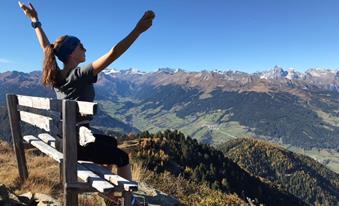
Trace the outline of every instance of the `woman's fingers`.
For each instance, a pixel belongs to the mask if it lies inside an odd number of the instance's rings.
[[[25,14],[28,14],[30,10],[29,9],[29,8],[24,5],[20,8],[22,8]]]
[[[29,5],[30,7],[33,12],[37,12],[36,11],[34,7],[30,2]]]
[[[32,16],[37,17],[37,13],[33,5],[34,4],[29,3],[29,5],[31,9],[31,14]]]
[[[147,15],[148,17],[153,19],[155,17],[155,13],[153,11],[149,10],[148,12],[147,10]]]
[[[18,3],[21,9],[24,5],[21,1],[18,1]]]
[[[149,10],[150,11],[146,11],[142,17],[141,20],[144,20],[153,19],[155,16],[154,12]]]
[[[137,24],[137,27],[136,25],[137,30],[141,33],[147,30],[152,26],[152,22],[155,16],[154,12],[150,10],[149,10],[147,11],[146,11]]]
[[[143,19],[153,19],[155,16],[154,12],[150,10],[148,12],[147,10],[144,14]]]
[[[32,18],[37,18],[37,13],[34,7],[31,3],[29,3],[29,7],[24,4],[20,1],[18,1],[18,3],[20,7],[24,12],[27,17]]]
[[[26,5],[19,1],[20,2],[18,2],[21,9],[23,9],[24,12],[27,13],[25,12],[29,11],[29,9]]]
[[[27,10],[27,8],[24,4],[19,1],[20,2],[18,2],[21,9],[26,10]]]

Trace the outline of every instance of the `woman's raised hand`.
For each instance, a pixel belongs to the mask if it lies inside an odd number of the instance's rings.
[[[155,13],[153,11],[149,10],[148,12],[147,10],[139,21],[136,26],[136,30],[141,33],[145,31],[151,27],[152,26],[152,22],[155,17]]]
[[[31,3],[29,3],[29,6],[27,6],[21,2],[19,0],[18,3],[20,7],[23,11],[27,17],[31,19],[31,21],[38,21],[38,16],[37,12]]]

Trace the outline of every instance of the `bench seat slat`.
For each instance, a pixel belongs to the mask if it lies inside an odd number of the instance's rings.
[[[115,186],[113,185],[109,182],[103,179],[99,176],[78,163],[77,166],[77,175],[82,181],[86,182],[94,188],[100,192],[107,193],[108,193],[115,190]]]
[[[98,191],[101,192],[106,193],[114,190],[115,186],[113,185],[109,182],[103,179],[99,176],[93,172],[82,165],[78,163],[77,166],[77,175],[80,179],[89,184]],[[31,135],[27,135],[23,137],[25,141],[26,141],[34,146],[47,155],[51,157],[57,161],[57,162],[61,163],[63,158],[63,154],[36,137]]]
[[[54,148],[56,148],[57,145],[61,143],[60,142],[63,140],[60,138],[56,138],[47,133],[40,133],[42,134],[38,134],[38,138],[40,139],[47,144]]]
[[[119,189],[127,191],[137,191],[138,189],[138,185],[136,182],[127,180],[122,177],[118,175],[112,174],[109,170],[91,162],[83,161],[78,161],[80,164],[84,166],[88,169],[99,175],[100,177],[105,179],[117,186]]]
[[[31,144],[37,148],[42,152],[51,157],[58,162],[61,163],[61,162],[63,158],[63,154],[52,147],[48,145],[42,141],[38,138],[32,135],[27,135],[22,138],[27,142]]]
[[[138,184],[132,181],[125,179],[118,175],[113,174],[108,170],[94,163],[86,161],[78,161],[79,164],[92,171],[96,174],[100,176],[102,178],[112,183],[117,186],[116,190],[133,191],[137,191],[138,189]],[[38,137],[44,137],[40,139],[48,144],[49,142],[53,144],[54,145],[50,145],[55,148],[55,144],[56,138],[46,133],[43,133],[38,135]]]

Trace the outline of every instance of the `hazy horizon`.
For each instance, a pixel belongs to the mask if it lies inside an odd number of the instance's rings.
[[[307,71],[314,69],[317,70],[328,71],[339,71],[339,65],[338,68],[309,68],[301,71],[295,68],[284,68],[278,65],[275,65],[270,68],[264,69],[265,70],[251,72],[238,70],[236,69],[208,69],[194,70],[190,70],[183,68],[179,68],[161,67],[154,70],[149,70],[145,71],[141,69],[135,68],[127,68],[122,69],[109,67],[104,70],[126,71],[131,70],[140,72],[145,73],[150,73],[158,71],[161,69],[181,70],[185,71],[186,72],[200,72],[205,71],[214,72],[218,71],[223,72],[231,71],[236,72],[243,72],[249,74],[253,74],[257,73],[266,72],[272,70],[276,67],[278,67],[284,70],[285,71],[287,71],[291,69],[295,71],[295,72],[304,73]],[[37,69],[29,71],[21,70],[3,70],[0,66],[0,74],[2,73],[14,71],[26,73],[34,72],[39,71],[43,71],[38,69]],[[80,66],[81,66],[85,64],[81,64]]]

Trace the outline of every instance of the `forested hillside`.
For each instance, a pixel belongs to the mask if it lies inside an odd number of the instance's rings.
[[[199,144],[196,140],[189,137],[185,137],[181,132],[167,130],[166,131],[153,134],[145,132],[137,136],[139,138],[139,147],[135,152],[135,156],[138,160],[143,162],[146,167],[159,173],[169,172],[175,176],[181,176],[189,180],[196,182],[206,182],[211,188],[222,191],[225,193],[235,193],[245,200],[248,198],[252,200],[257,204],[262,203],[266,205],[307,205],[304,201],[285,191],[278,185],[271,184],[270,182],[264,182],[244,170],[231,160],[223,155],[223,153],[206,144]]]
[[[248,139],[236,139],[228,142],[218,147],[225,155],[251,174],[264,179],[276,185],[278,185],[283,189],[296,196],[308,203],[314,205],[328,205],[330,206],[339,204],[339,175],[330,170],[309,157],[293,153],[275,145],[262,140]]]

